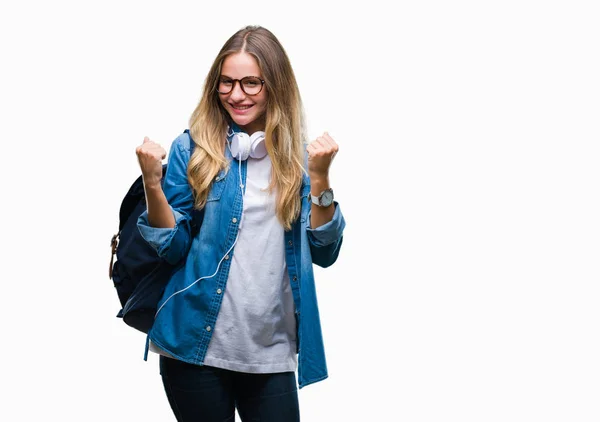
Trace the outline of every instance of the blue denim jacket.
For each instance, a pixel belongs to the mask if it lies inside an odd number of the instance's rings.
[[[232,158],[228,148],[225,155],[230,162],[229,171],[222,170],[215,179],[209,192],[199,233],[191,239],[191,220],[193,216],[193,194],[187,179],[187,166],[190,156],[191,138],[184,132],[171,145],[163,188],[176,220],[176,226],[171,229],[149,227],[146,211],[138,218],[138,227],[143,237],[169,262],[181,265],[171,278],[158,305],[159,309],[152,328],[148,334],[148,340],[176,358],[192,364],[203,364],[226,286],[231,262],[227,253],[235,241],[242,215],[242,193],[239,187],[239,162]],[[285,231],[285,257],[294,300],[297,325],[298,369],[299,388],[324,379],[328,377],[312,264],[327,267],[335,262],[339,254],[345,222],[339,206],[336,201],[333,220],[315,229],[310,229],[310,179],[305,174],[299,194],[302,198],[301,213],[289,231]],[[241,175],[244,187],[246,176],[246,161],[241,163]]]

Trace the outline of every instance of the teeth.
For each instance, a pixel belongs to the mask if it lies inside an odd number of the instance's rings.
[[[231,106],[234,108],[240,110],[244,110],[249,108],[252,106]]]

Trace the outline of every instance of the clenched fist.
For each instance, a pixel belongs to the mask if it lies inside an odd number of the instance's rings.
[[[308,172],[311,179],[316,178],[322,179],[328,177],[329,168],[339,148],[338,145],[328,133],[324,131],[324,135],[318,137],[307,146],[308,158]]]
[[[146,137],[145,137],[142,144],[136,148],[136,152],[138,160],[142,173],[144,185],[147,188],[152,188],[160,185],[163,174],[162,173],[162,161],[166,156],[166,151],[162,146]]]

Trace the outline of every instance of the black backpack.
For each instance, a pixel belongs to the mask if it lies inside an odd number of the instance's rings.
[[[148,333],[153,324],[158,303],[171,276],[183,263],[173,265],[158,256],[156,252],[141,235],[137,226],[138,217],[146,210],[146,202],[142,176],[138,176],[121,202],[119,214],[119,232],[112,237],[111,244],[112,252],[109,270],[109,276],[112,280],[122,308],[117,315],[128,325],[144,333]],[[203,213],[195,210],[192,219],[192,237],[196,234],[199,229]],[[168,164],[163,164],[163,182],[167,168]],[[192,153],[195,144],[192,139],[191,143]],[[116,254],[117,261],[113,261]],[[184,131],[189,134],[188,130]]]

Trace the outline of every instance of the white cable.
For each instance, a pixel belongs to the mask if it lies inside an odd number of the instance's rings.
[[[216,270],[212,275],[208,276],[201,277],[196,280],[191,284],[183,289],[180,290],[172,294],[168,299],[164,301],[155,314],[155,319],[162,308],[165,306],[168,301],[176,295],[185,291],[190,288],[194,285],[199,281],[203,279],[213,278],[218,272],[221,264],[223,260],[229,253],[233,248],[238,240],[239,234],[239,229],[234,242],[227,252],[223,256],[219,262]]]

